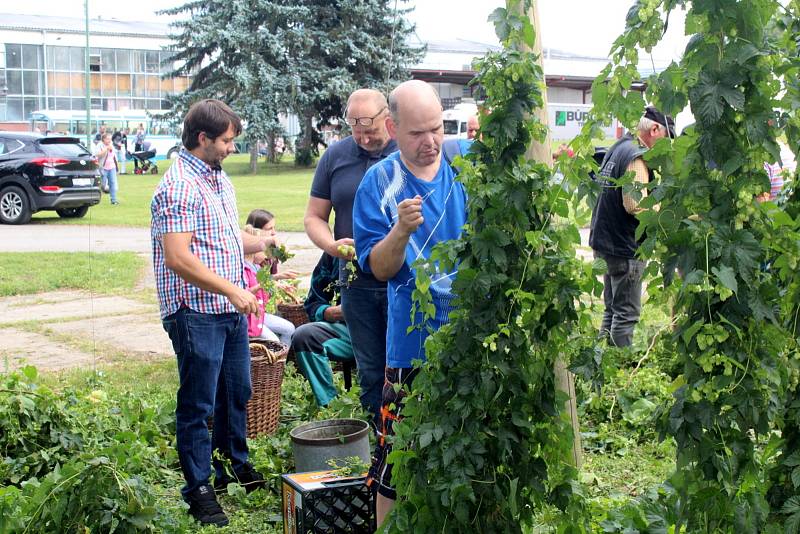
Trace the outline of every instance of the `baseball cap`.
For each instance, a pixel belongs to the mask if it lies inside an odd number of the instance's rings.
[[[673,118],[664,114],[653,106],[647,106],[645,110],[644,117],[654,121],[668,129],[670,138],[675,138],[675,124]]]

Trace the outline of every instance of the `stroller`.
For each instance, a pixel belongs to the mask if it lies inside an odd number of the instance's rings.
[[[157,165],[150,160],[156,156],[156,150],[143,150],[145,151],[132,152],[134,153],[128,152],[127,154],[129,158],[134,160],[136,167],[133,173],[139,175],[148,173],[153,174],[157,174],[159,171]]]

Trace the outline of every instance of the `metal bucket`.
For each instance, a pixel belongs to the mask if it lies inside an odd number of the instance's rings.
[[[337,459],[341,465],[345,457],[359,456],[363,462],[370,464],[369,426],[366,422],[355,419],[334,419],[307,423],[294,428],[290,433],[295,461],[296,472],[314,471],[331,469],[328,460]]]

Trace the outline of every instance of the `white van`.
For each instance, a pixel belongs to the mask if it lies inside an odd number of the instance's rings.
[[[443,112],[444,138],[467,138],[467,121],[470,116],[477,115],[478,109],[476,104],[467,102],[457,104],[454,108]]]

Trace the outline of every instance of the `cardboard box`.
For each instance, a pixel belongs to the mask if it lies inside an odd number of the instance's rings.
[[[334,475],[332,470],[290,474],[282,474],[282,489],[284,534],[332,534],[347,533],[370,534],[376,531],[374,504],[371,489],[366,486],[366,473],[362,477],[349,478]]]

